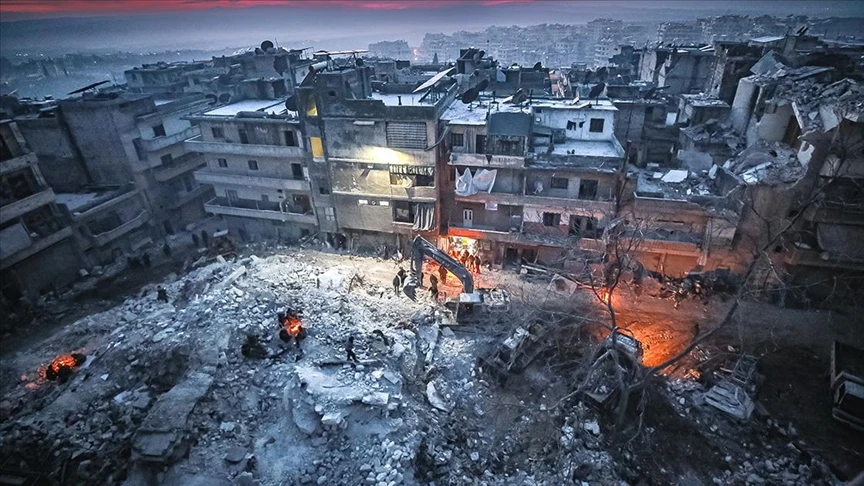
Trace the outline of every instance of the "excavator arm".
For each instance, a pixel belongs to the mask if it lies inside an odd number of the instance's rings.
[[[474,284],[473,277],[469,271],[456,260],[447,254],[438,249],[429,242],[420,236],[416,236],[413,241],[412,248],[410,275],[408,281],[403,290],[406,295],[413,300],[417,299],[415,291],[419,283],[419,277],[422,273],[422,266],[424,257],[428,257],[441,265],[456,276],[462,284],[464,293],[474,293]]]

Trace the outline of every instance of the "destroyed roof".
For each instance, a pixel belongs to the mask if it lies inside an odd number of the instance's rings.
[[[772,52],[767,52],[750,70],[755,74],[745,78],[757,84],[767,84],[780,81],[794,82],[809,78],[835,69],[831,67],[821,66],[803,66],[795,68],[790,67],[782,62],[782,57]]]
[[[729,104],[715,96],[710,95],[703,93],[696,94],[685,94],[679,95],[694,107],[723,107],[728,108]]]
[[[637,182],[636,193],[637,198],[648,198],[690,202],[697,205],[710,212],[729,215],[740,214],[742,204],[739,198],[726,197],[726,194],[718,194],[712,179],[708,174],[700,174],[684,169],[678,169],[657,171],[646,169],[640,169],[632,168],[630,174],[635,174]]]
[[[761,184],[768,184],[793,183],[800,179],[806,172],[806,166],[797,159],[797,152],[792,147],[780,142],[759,141],[741,152],[722,165],[724,169],[735,176],[748,185]]]
[[[791,102],[797,121],[803,132],[817,131],[828,131],[836,127],[844,119],[859,123],[864,121],[864,90],[860,83],[848,78],[826,85],[812,81],[803,83],[791,83],[780,86],[775,94],[774,98]]]

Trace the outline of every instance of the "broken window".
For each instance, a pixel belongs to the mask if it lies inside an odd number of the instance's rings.
[[[154,137],[162,137],[166,135],[166,132],[163,124],[159,124],[152,127],[154,133]]]
[[[285,145],[288,146],[298,146],[297,137],[295,132],[291,130],[283,131],[284,135]]]
[[[398,165],[395,164],[387,166],[390,173],[390,184],[402,187],[434,187],[434,167],[430,166],[410,165]]]
[[[244,129],[239,129],[238,132],[241,144],[250,144],[247,131]]]
[[[217,161],[219,167],[222,168],[227,168],[228,166],[227,159],[223,158],[218,158]]]
[[[212,127],[211,130],[213,138],[218,139],[224,139],[224,132],[223,128],[219,127]]]
[[[256,160],[249,160],[248,163],[249,170],[259,170],[258,163]]]
[[[194,189],[193,179],[191,176],[187,176],[183,178],[184,187],[186,192],[192,192]]]
[[[552,177],[551,180],[550,187],[553,189],[567,189],[570,181],[566,178]]]
[[[173,165],[173,158],[172,154],[169,153],[164,155],[160,158],[162,165],[169,166]]]
[[[593,133],[602,133],[604,129],[604,119],[595,118],[590,119],[589,131]]]
[[[322,185],[319,185],[319,194],[324,195],[329,195],[331,192],[330,188],[326,186]]]
[[[298,163],[293,163],[291,164],[292,172],[292,176],[294,180],[300,180],[300,181],[304,180],[304,177],[302,165]]]
[[[597,218],[570,215],[569,235],[583,238],[596,239],[600,237],[600,232],[598,225]]]
[[[475,140],[475,152],[479,154],[486,154],[486,135],[476,135]]]
[[[450,139],[451,141],[451,146],[457,147],[461,147],[464,146],[464,134],[458,133],[451,133]]]
[[[388,147],[425,150],[427,146],[427,131],[425,123],[406,123],[388,122],[386,125],[386,137]]]
[[[578,199],[595,200],[597,196],[598,181],[594,180],[582,180],[580,186],[579,190]]]
[[[407,201],[394,201],[393,208],[393,221],[403,223],[414,223],[414,205]]]
[[[561,215],[559,213],[543,212],[543,222],[544,226],[554,227],[560,224]]]

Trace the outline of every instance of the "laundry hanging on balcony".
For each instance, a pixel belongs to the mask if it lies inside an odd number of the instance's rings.
[[[457,168],[457,178],[455,191],[457,195],[464,196],[468,196],[483,192],[491,193],[493,187],[497,176],[497,170],[480,169],[473,175],[470,170],[466,168],[464,174],[458,174]]]
[[[427,231],[432,229],[434,222],[435,208],[434,204],[420,204],[418,203],[415,209],[413,230],[420,231]]]

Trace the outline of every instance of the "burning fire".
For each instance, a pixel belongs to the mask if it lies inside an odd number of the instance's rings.
[[[79,353],[71,353],[73,354],[59,356],[46,366],[40,369],[40,378],[51,380],[56,380],[65,381],[71,373],[72,369],[81,365],[86,361],[86,355]]]
[[[288,332],[291,336],[296,337],[300,333],[302,328],[302,324],[299,318],[293,316],[289,316],[283,321],[283,325]]]

